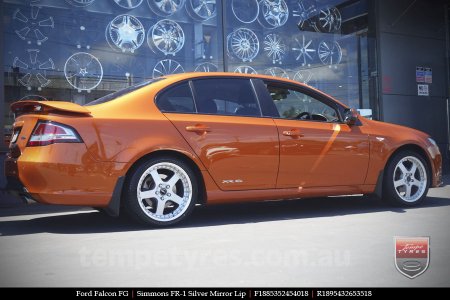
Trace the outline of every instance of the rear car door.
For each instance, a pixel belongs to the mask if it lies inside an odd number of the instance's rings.
[[[199,157],[221,190],[227,190],[270,189],[275,188],[279,159],[279,150],[278,133],[272,118],[261,118],[261,110],[251,80],[242,78],[230,78],[214,77],[182,82],[169,88],[158,96],[156,102],[159,108],[176,127]]]
[[[276,109],[274,120],[277,126],[280,143],[280,164],[277,188],[343,186],[364,184],[369,161],[369,144],[368,135],[361,131],[361,126],[349,126],[340,119],[337,103],[323,95],[303,86],[291,85],[276,81],[265,81],[265,87],[266,95],[265,99],[271,101]]]

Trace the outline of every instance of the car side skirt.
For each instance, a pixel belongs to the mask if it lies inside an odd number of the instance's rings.
[[[375,190],[375,185],[361,185],[359,186],[345,186],[323,187],[298,188],[282,189],[232,191],[211,190],[207,192],[207,204],[220,204],[240,202],[279,200],[295,199],[306,198],[348,195],[367,194],[372,194]]]

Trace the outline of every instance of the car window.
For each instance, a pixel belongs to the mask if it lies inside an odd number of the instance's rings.
[[[200,79],[193,81],[195,93],[195,99],[198,113],[205,114],[232,115],[239,116],[261,116],[261,112],[249,79],[209,78],[211,79]]]
[[[155,78],[157,79],[153,79],[139,83],[133,86],[125,88],[120,90],[104,96],[88,103],[83,106],[90,106],[105,103],[116,99],[122,96],[135,91],[143,87],[150,85],[159,81],[164,80],[164,78]]]
[[[315,121],[320,122],[335,122],[339,121],[338,113],[334,108],[311,96],[304,93],[298,90],[291,89],[274,84],[268,83],[266,86],[281,118]]]
[[[182,83],[170,88],[162,93],[157,99],[156,103],[159,109],[163,112],[191,113],[195,113],[195,107],[193,99],[191,90],[188,82],[184,82]]]

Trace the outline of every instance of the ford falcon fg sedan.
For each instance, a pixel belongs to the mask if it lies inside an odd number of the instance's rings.
[[[50,101],[18,101],[10,106],[16,117],[5,167],[9,189],[19,190],[22,195],[42,203],[89,206],[101,209],[114,216],[124,213],[145,224],[160,226],[170,225],[185,220],[196,205],[280,199],[292,199],[356,194],[375,195],[396,205],[411,206],[421,203],[426,197],[428,188],[441,185],[441,155],[435,141],[425,133],[413,129],[366,119],[335,99],[313,88],[291,80],[259,75],[220,73],[186,73],[157,78],[111,94],[82,106],[70,102]]]

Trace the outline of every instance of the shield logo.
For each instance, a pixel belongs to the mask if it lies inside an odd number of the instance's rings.
[[[411,279],[415,278],[425,272],[428,267],[430,258],[429,237],[394,237],[395,249],[395,264],[398,271],[402,274]]]

